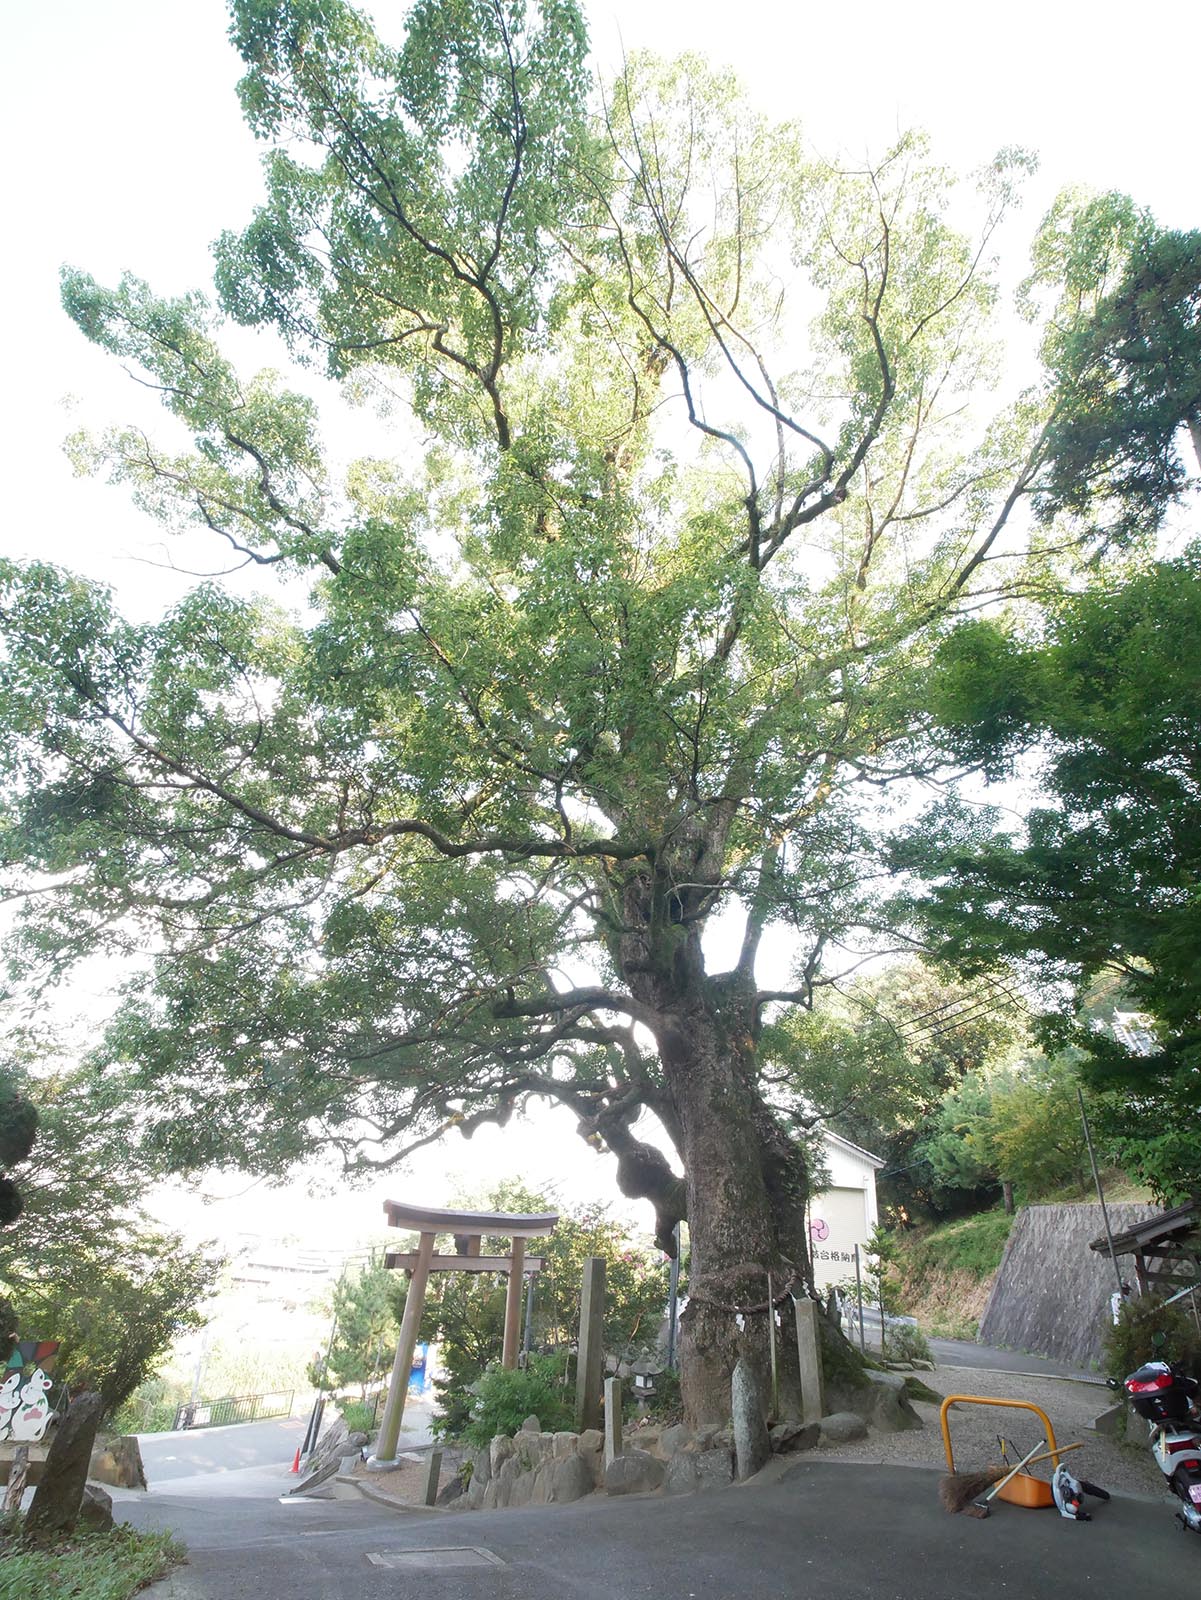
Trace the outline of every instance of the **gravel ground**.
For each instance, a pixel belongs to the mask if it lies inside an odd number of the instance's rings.
[[[364,1463],[356,1464],[352,1474],[357,1480],[369,1485],[376,1491],[401,1505],[418,1506],[423,1504],[429,1452],[429,1448],[418,1451],[402,1451],[399,1457],[400,1466],[388,1472],[368,1471]],[[440,1477],[440,1487],[444,1487],[458,1469],[465,1452],[448,1445],[444,1448]]]
[[[1073,1472],[1115,1493],[1160,1497],[1164,1494],[1163,1478],[1144,1445],[1130,1445],[1092,1431],[1093,1421],[1114,1399],[1105,1387],[1071,1381],[941,1365],[936,1371],[916,1374],[938,1394],[975,1394],[1034,1402],[1047,1413],[1060,1446],[1080,1440],[1084,1447],[1063,1458]],[[1042,1437],[1042,1424],[1033,1413],[998,1408],[956,1407],[948,1415],[957,1471],[975,1471],[1000,1461],[996,1435],[1001,1432],[1017,1447],[1017,1460]],[[932,1403],[914,1402],[925,1427],[893,1435],[875,1433],[851,1444],[820,1447],[823,1458],[894,1465],[927,1465],[947,1469],[937,1406]],[[1048,1462],[1030,1470],[1049,1479],[1054,1463]]]

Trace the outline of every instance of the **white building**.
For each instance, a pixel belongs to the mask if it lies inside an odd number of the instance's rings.
[[[856,1243],[864,1250],[878,1219],[876,1175],[886,1163],[861,1148],[827,1129],[823,1134],[825,1160],[830,1174],[829,1187],[812,1197],[810,1204],[810,1241],[816,1286],[821,1289],[854,1277]]]

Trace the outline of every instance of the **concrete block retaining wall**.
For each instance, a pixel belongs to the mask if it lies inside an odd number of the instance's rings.
[[[1090,1242],[1103,1234],[1104,1224],[1099,1204],[1033,1205],[1018,1211],[979,1329],[980,1342],[1049,1357],[1087,1369],[1100,1363],[1102,1335],[1110,1314],[1109,1301],[1117,1285],[1108,1253],[1090,1251]],[[1112,1229],[1117,1234],[1157,1215],[1157,1207],[1136,1203],[1118,1203],[1107,1206]],[[1125,1279],[1133,1283],[1133,1264],[1130,1258],[1118,1259]]]

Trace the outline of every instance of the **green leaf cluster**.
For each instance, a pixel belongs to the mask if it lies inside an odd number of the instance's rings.
[[[340,1388],[358,1384],[365,1400],[369,1383],[389,1370],[399,1331],[396,1307],[397,1274],[385,1268],[377,1256],[372,1256],[362,1267],[343,1273],[335,1287],[331,1299],[333,1333],[327,1351],[309,1367],[309,1378],[316,1388]]]
[[[5,1089],[25,1095],[38,1111],[39,1138],[18,1171],[25,1205],[18,1225],[0,1235],[0,1292],[11,1304],[15,1330],[21,1338],[57,1339],[62,1345],[55,1374],[69,1386],[99,1391],[111,1413],[136,1389],[177,1337],[202,1323],[200,1307],[212,1289],[218,1264],[208,1252],[190,1250],[179,1237],[152,1225],[142,1208],[145,1180],[130,1164],[130,1116],[100,1114],[75,1074],[31,1071],[25,1057],[45,1044],[10,1033],[2,1073]]]
[[[565,1431],[571,1427],[573,1419],[573,1397],[565,1385],[564,1364],[561,1358],[534,1355],[525,1368],[509,1370],[493,1364],[476,1380],[470,1418],[461,1435],[464,1441],[478,1449],[486,1449],[492,1438],[500,1434],[511,1436],[519,1432],[525,1420],[532,1415],[538,1418],[543,1432]]]
[[[1058,978],[1071,987],[1055,1037],[1084,1051],[1095,1086],[1118,1091],[1102,1103],[1103,1125],[1128,1169],[1169,1198],[1188,1196],[1201,1182],[1201,1149],[1196,1142],[1198,1046],[1201,1041],[1201,984],[1197,967],[1201,810],[1195,730],[1201,720],[1201,554],[1192,546],[1176,559],[1146,563],[1120,581],[1095,583],[1054,607],[1043,636],[1021,639],[985,621],[971,624],[947,642],[931,693],[949,743],[971,757],[986,747],[998,770],[1037,740],[1041,745],[1044,801],[1029,810],[1020,836],[999,827],[1000,818],[946,804],[896,842],[893,860],[930,883],[916,910],[944,958],[966,970],[1005,960],[1038,964],[1041,978]],[[1116,1004],[1135,1014],[1135,1032],[1124,1035],[1075,1010],[1104,975],[1119,982]]]

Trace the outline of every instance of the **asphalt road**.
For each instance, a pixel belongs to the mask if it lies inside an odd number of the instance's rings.
[[[804,1457],[775,1483],[678,1498],[591,1499],[570,1506],[473,1513],[397,1513],[362,1502],[307,1501],[285,1505],[264,1497],[197,1502],[164,1494],[121,1499],[120,1513],[141,1526],[172,1527],[187,1539],[192,1559],[180,1575],[148,1592],[156,1600],[326,1600],[351,1594],[369,1600],[417,1595],[426,1600],[726,1600],[738,1596],[802,1600],[1021,1600],[1035,1594],[1061,1600],[1132,1600],[1195,1592],[1201,1572],[1201,1538],[1179,1532],[1168,1505],[1114,1497],[1088,1525],[1065,1522],[1053,1513],[1003,1505],[985,1522],[949,1516],[938,1505],[936,1472],[859,1466]],[[473,1566],[446,1566],[447,1560],[476,1560]]]
[[[1104,1381],[1098,1373],[1084,1371],[1074,1366],[1032,1354],[982,1345],[969,1341],[929,1338],[929,1343],[936,1362],[951,1366],[1069,1378],[1104,1386]],[[878,1312],[864,1308],[864,1339],[869,1348],[878,1352],[880,1343],[880,1320]],[[856,1311],[847,1325],[848,1337],[858,1343],[858,1315]]]
[[[138,1436],[148,1482],[152,1489],[167,1481],[248,1469],[290,1464],[295,1451],[302,1444],[307,1419],[282,1418],[260,1422],[166,1433],[145,1434]]]
[[[284,1418],[220,1427],[138,1435],[148,1483],[152,1492],[165,1484],[199,1481],[219,1474],[286,1471],[304,1438],[309,1417]],[[433,1407],[427,1400],[407,1404],[400,1442],[402,1450],[430,1441],[429,1422]],[[206,1495],[220,1489],[218,1480],[201,1486]],[[242,1492],[231,1484],[229,1492]]]

